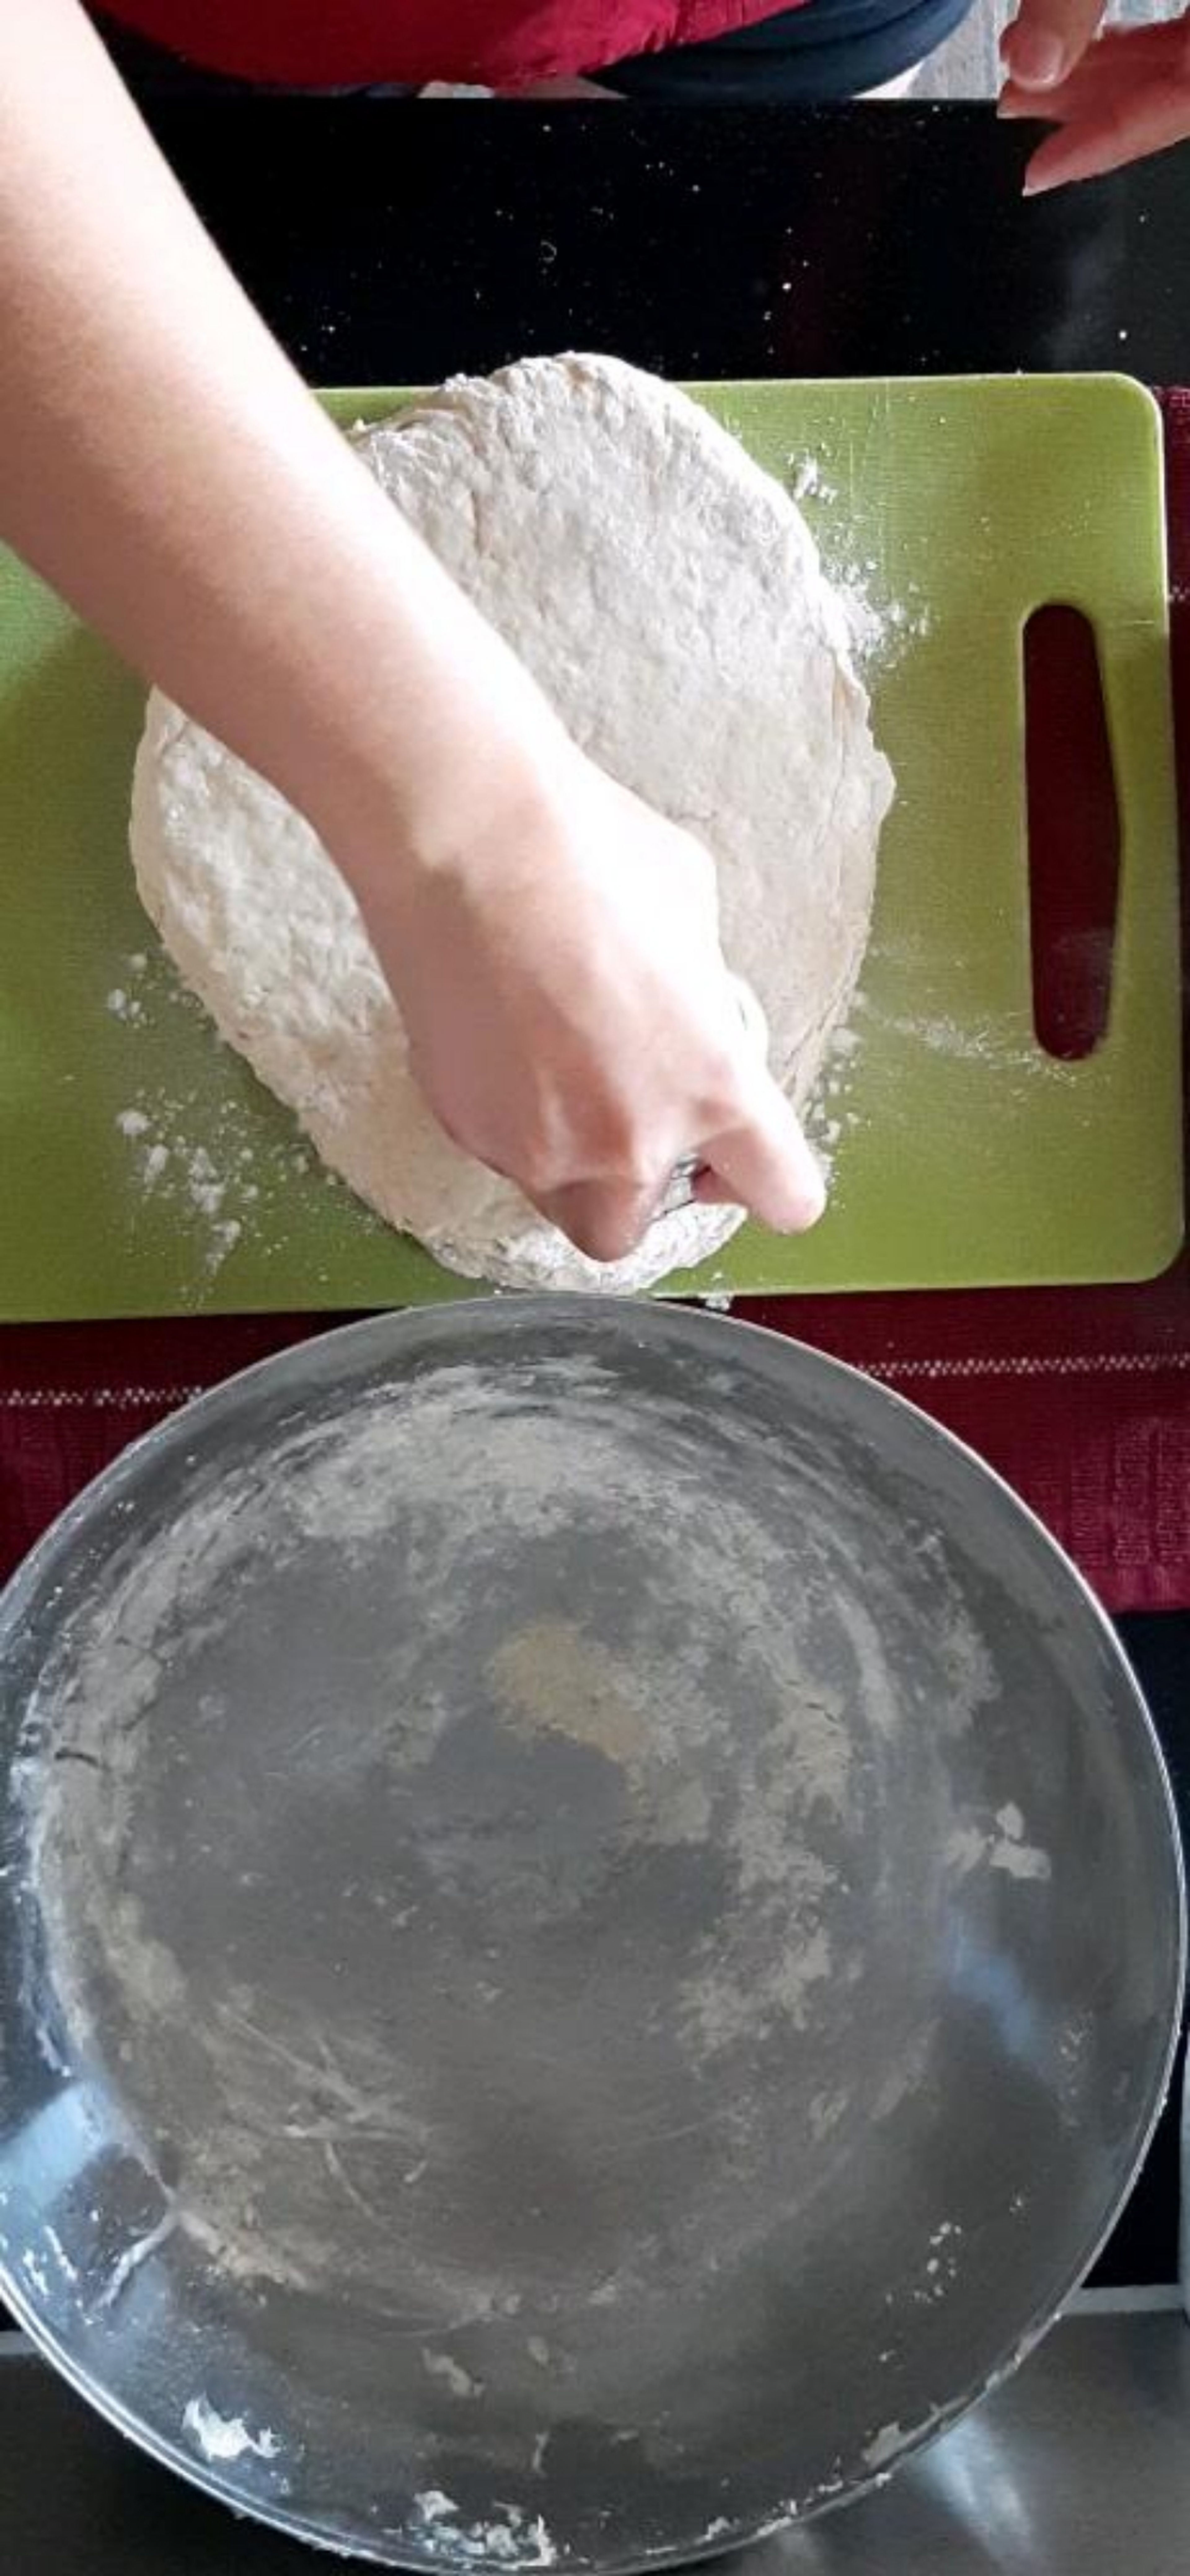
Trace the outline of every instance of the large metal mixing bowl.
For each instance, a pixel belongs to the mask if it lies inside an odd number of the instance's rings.
[[[1072,1570],[1006,1490],[928,1421],[857,1376],[786,1341],[687,1311],[572,1299],[491,1302],[377,1320],[271,1360],[166,1424],[99,1480],[34,1553],[0,1612],[0,1746],[6,1759],[0,1871],[0,2244],[6,2296],[68,2378],[146,2447],[241,2508],[322,2542],[417,2566],[626,2567],[696,2555],[861,2488],[942,2425],[1030,2345],[1091,2258],[1133,2176],[1167,2079],[1182,1969],[1182,1894],[1169,1791],[1147,1715],[1108,1627]]]

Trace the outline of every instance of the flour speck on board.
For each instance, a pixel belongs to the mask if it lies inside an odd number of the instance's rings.
[[[837,499],[836,489],[824,479],[819,459],[811,454],[801,458],[791,455],[787,462],[793,498],[800,503],[803,499],[815,497],[827,504]]]
[[[841,609],[851,656],[869,688],[881,670],[895,666],[909,646],[927,636],[930,628],[930,613],[915,584],[910,584],[905,598],[889,597],[881,588],[879,563],[875,555],[857,557],[846,542],[846,509],[840,509],[839,486],[827,479],[821,459],[812,453],[787,458],[787,481],[793,500],[815,504],[810,514],[825,571]]]
[[[154,1109],[138,1104],[117,1114],[117,1129],[134,1151],[137,1182],[145,1198],[167,1191],[179,1213],[199,1220],[202,1226],[202,1257],[205,1274],[212,1277],[243,1236],[245,1220],[257,1191],[243,1180],[243,1167],[234,1156],[225,1163],[224,1150],[217,1148],[218,1159],[207,1146],[194,1141],[189,1125],[193,1102],[159,1102]],[[229,1212],[228,1202],[233,1193],[236,1212]]]
[[[158,1035],[174,1013],[206,1023],[206,1016],[164,960],[139,951],[122,960],[122,981],[107,994],[105,1008],[130,1031],[130,1096],[113,1121],[128,1152],[138,1195],[165,1204],[198,1238],[200,1275],[210,1281],[245,1236],[267,1241],[279,1229],[284,1191],[311,1171],[311,1157],[295,1136],[264,1136],[249,1105],[232,1097],[213,1101],[181,1083],[175,1090],[143,1080],[143,1063],[136,1051],[144,1038]],[[336,1189],[340,1185],[327,1173],[323,1185]]]
[[[858,562],[835,555],[828,531],[822,540],[823,559],[847,624],[853,657],[868,686],[879,672],[894,666],[913,642],[923,639],[930,630],[929,610],[919,599],[903,600],[881,596],[878,586],[878,569],[874,557]]]
[[[840,1150],[857,1124],[860,1114],[855,1102],[855,1081],[860,1043],[859,1033],[849,1020],[835,1031],[826,1053],[817,1089],[804,1118],[807,1137],[814,1149],[837,1204],[839,1199],[837,1162]],[[852,1010],[857,1011],[863,995],[853,1001]]]
[[[130,992],[122,985],[111,988],[106,998],[106,1008],[113,1017],[131,1024],[143,1022],[145,1015],[145,1006],[140,996]]]
[[[883,1027],[895,1036],[911,1039],[936,1056],[995,1068],[1000,1073],[1033,1069],[1040,1053],[1031,1029],[1023,1023],[969,1020],[952,1015],[925,1011],[910,1018],[884,1015]],[[1070,1068],[1049,1058],[1056,1080],[1068,1078]]]

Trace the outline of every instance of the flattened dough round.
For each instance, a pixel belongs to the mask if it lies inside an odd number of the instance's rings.
[[[359,435],[360,454],[381,485],[533,673],[579,744],[612,775],[699,837],[717,861],[725,954],[763,1006],[772,1068],[795,1103],[805,1103],[830,1035],[850,1000],[868,935],[878,834],[893,782],[869,732],[867,698],[850,666],[844,621],[797,506],[702,409],[668,385],[605,357],[526,360],[488,379],[455,382],[411,413]],[[511,1286],[638,1288],[715,1254],[741,1221],[740,1211],[692,1207],[661,1217],[630,1259],[599,1266],[571,1248],[509,1185],[459,1153],[438,1128],[411,1075],[403,1029],[350,894],[309,827],[268,784],[155,692],[136,764],[131,839],[139,893],[183,977],[266,1084],[294,1110],[323,1159],[393,1225],[413,1233],[452,1270]]]

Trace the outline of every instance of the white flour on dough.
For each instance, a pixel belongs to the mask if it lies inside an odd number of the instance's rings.
[[[877,839],[893,780],[869,733],[867,696],[852,670],[844,621],[796,503],[697,405],[662,382],[605,357],[523,361],[487,380],[456,381],[413,413],[359,435],[363,462],[535,676],[581,747],[608,772],[701,839],[716,859],[727,960],[760,999],[775,1075],[800,1107],[854,989],[869,930]],[[629,1259],[600,1266],[574,1250],[513,1188],[458,1152],[440,1130],[411,1075],[404,1032],[351,896],[309,826],[256,774],[155,692],[136,764],[131,846],[141,896],[181,974],[269,1088],[294,1110],[325,1161],[392,1224],[413,1233],[453,1271],[510,1286],[639,1288],[715,1254],[742,1220],[739,1210],[691,1207],[661,1217]]]

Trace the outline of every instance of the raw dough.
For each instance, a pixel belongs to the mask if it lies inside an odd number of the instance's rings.
[[[519,363],[487,380],[459,380],[398,420],[359,434],[360,454],[377,479],[536,676],[581,746],[612,774],[697,835],[717,858],[725,954],[763,1006],[773,1069],[796,1104],[805,1103],[830,1034],[848,1005],[867,941],[879,827],[892,793],[891,771],[870,738],[866,697],[850,666],[844,619],[797,506],[724,430],[680,392],[613,359],[573,356]],[[599,1266],[576,1251],[508,1185],[459,1153],[438,1129],[409,1072],[403,1030],[349,893],[307,824],[258,776],[155,692],[136,764],[131,846],[141,896],[180,972],[267,1085],[295,1111],[324,1160],[396,1226],[414,1233],[452,1270],[511,1286],[638,1288],[714,1254],[742,1222],[739,1210],[690,1207],[662,1216],[630,1259]]]

